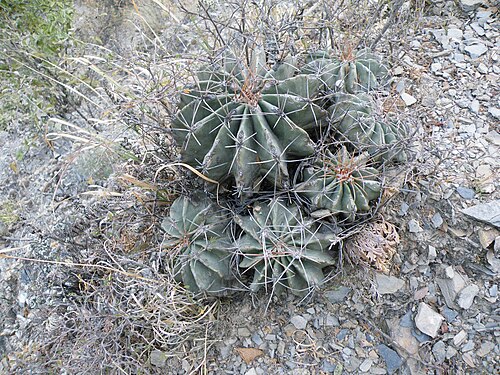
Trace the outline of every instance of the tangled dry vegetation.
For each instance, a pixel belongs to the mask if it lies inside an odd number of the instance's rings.
[[[51,121],[45,135],[50,148],[71,142],[73,153],[67,165],[78,164],[79,156],[96,149],[115,165],[114,172],[97,173],[102,179],[89,182],[89,188],[72,199],[56,202],[57,210],[79,216],[79,224],[61,235],[54,233],[47,246],[58,257],[39,259],[33,249],[2,249],[2,257],[43,264],[49,268],[44,282],[58,293],[31,319],[41,324],[31,327],[24,348],[9,355],[9,364],[14,371],[81,373],[165,373],[165,368],[153,366],[158,363],[168,366],[170,356],[180,359],[185,373],[206,372],[207,353],[214,340],[210,331],[217,320],[217,307],[223,300],[204,295],[193,296],[178,280],[179,268],[169,257],[166,234],[159,228],[174,200],[195,190],[202,191],[215,202],[222,203],[231,216],[239,216],[243,232],[252,234],[252,229],[241,223],[257,200],[274,198],[277,189],[267,182],[242,204],[241,199],[251,186],[243,182],[236,190],[216,190],[207,187],[212,179],[204,170],[179,160],[170,125],[179,105],[179,93],[193,86],[198,69],[214,62],[213,54],[237,50],[242,61],[250,62],[254,53],[261,48],[267,65],[272,66],[290,56],[302,56],[305,51],[330,50],[349,63],[355,53],[365,47],[378,51],[390,66],[402,37],[401,32],[417,20],[423,4],[417,2],[360,0],[299,2],[265,1],[228,1],[168,2],[154,0],[150,4],[161,17],[165,29],[160,30],[149,23],[139,3],[134,3],[134,19],[141,34],[137,49],[124,59],[101,46],[85,45],[85,54],[70,56],[80,75],[67,84],[78,105],[71,115]],[[341,271],[343,254],[356,264],[386,271],[399,241],[396,228],[379,213],[397,190],[399,177],[409,168],[407,164],[390,165],[387,158],[379,156],[378,170],[383,172],[383,179],[377,179],[383,188],[367,200],[373,202],[362,215],[341,215],[341,220],[318,211],[323,206],[307,207],[307,212],[316,212],[315,221],[328,228],[335,227],[335,239],[328,243],[338,245],[338,250],[321,261],[330,273],[326,279]],[[398,113],[398,103],[389,83],[374,92],[376,113],[379,119],[392,119],[411,128],[411,123]],[[231,295],[247,291],[245,270],[256,265],[241,260],[257,248],[253,245],[239,247],[230,261],[234,267],[239,262],[240,270],[235,271],[240,281],[229,288]],[[333,169],[354,189],[355,180],[367,176],[352,167],[351,156],[359,153],[361,145],[351,142],[350,155],[343,155]],[[348,144],[327,131],[316,136],[316,149],[339,148]],[[294,290],[290,280],[265,282],[264,267],[254,275],[250,289],[255,291],[264,284],[273,291],[283,283]],[[414,134],[410,131],[399,143],[386,145],[383,154],[388,155],[408,148]],[[248,81],[244,82],[238,101],[252,104],[259,100]],[[289,188],[279,193],[288,199],[310,203],[311,197]],[[230,225],[227,229],[241,245],[249,236]],[[306,289],[308,298],[314,286],[305,275],[306,283],[292,284]],[[286,216],[296,209],[287,209],[276,214]],[[97,135],[105,129],[114,129],[105,136]],[[326,96],[318,100],[324,103],[332,99]],[[411,163],[411,152],[407,152],[407,163]],[[332,126],[332,122],[324,121],[326,129]],[[310,180],[320,172],[311,172]]]

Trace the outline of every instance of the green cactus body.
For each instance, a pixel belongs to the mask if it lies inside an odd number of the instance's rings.
[[[303,174],[303,182],[298,185],[296,191],[310,200],[312,210],[327,210],[333,215],[339,215],[352,220],[357,212],[365,212],[370,210],[370,201],[379,197],[381,190],[381,185],[378,179],[378,171],[374,168],[365,166],[365,162],[359,157],[351,158],[346,149],[342,148],[337,154],[333,155],[327,151],[323,158],[313,165],[304,169]]]
[[[244,258],[239,265],[241,269],[253,269],[253,279],[249,289],[256,291],[262,287],[271,288],[273,293],[278,294],[289,288],[294,294],[302,295],[308,291],[311,287],[322,284],[324,280],[323,268],[333,263],[333,258],[326,252],[336,237],[332,234],[321,233],[321,228],[311,221],[304,219],[297,205],[291,205],[279,200],[272,200],[267,204],[259,204],[254,206],[252,216],[237,216],[236,221],[242,230],[242,235],[236,243]]]
[[[172,203],[169,216],[162,221],[162,228],[167,233],[168,239],[164,244],[172,255],[177,279],[183,282],[186,287],[194,293],[205,292],[211,294],[218,294],[225,290],[227,280],[231,278],[230,263],[230,255],[229,250],[232,246],[231,242],[223,233],[229,221],[228,216],[215,211],[212,204],[207,199],[180,197]]]
[[[314,146],[308,133],[318,127],[327,112],[312,102],[321,84],[317,78],[304,75],[293,76],[297,70],[292,63],[284,63],[273,70],[256,73],[241,66],[241,61],[229,57],[224,60],[224,66],[208,68],[198,73],[197,89],[187,90],[181,95],[180,110],[172,122],[173,135],[178,145],[182,146],[181,152],[183,161],[199,169],[205,176],[220,182],[233,179],[238,191],[251,193],[265,179],[271,182],[278,187],[286,187],[289,179],[287,164],[292,161],[296,161],[313,154]]]
[[[375,156],[374,160],[394,160],[402,162],[407,159],[407,155],[399,144],[407,135],[407,129],[402,125],[390,122],[385,122],[375,119],[371,112],[372,103],[370,97],[366,94],[361,93],[356,95],[343,93],[338,93],[333,96],[334,104],[328,108],[330,116],[335,128],[340,136],[340,140],[347,140],[361,150],[366,151]]]
[[[355,57],[351,57],[340,60],[330,56],[326,51],[321,51],[309,54],[306,58],[306,65],[302,68],[302,72],[306,74],[314,74],[321,78],[324,85],[327,90],[342,91],[350,93],[364,92],[379,88],[386,80],[388,76],[388,68],[380,61],[382,60],[365,49],[358,52]]]

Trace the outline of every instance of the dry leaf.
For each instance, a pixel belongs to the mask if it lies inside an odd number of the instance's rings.
[[[254,359],[264,354],[262,350],[254,348],[237,348],[235,349],[241,357],[245,362],[246,364],[250,364]]]

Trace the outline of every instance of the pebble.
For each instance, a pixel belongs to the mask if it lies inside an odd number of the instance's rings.
[[[481,221],[496,227],[500,229],[500,198],[487,203],[483,203],[470,207],[466,209],[462,210],[462,213],[479,221]]]
[[[459,187],[456,188],[457,193],[463,198],[469,200],[473,199],[475,195],[475,191],[472,189],[459,186]]]
[[[441,326],[442,321],[444,320],[443,316],[438,313],[425,303],[421,302],[419,305],[417,314],[415,318],[415,322],[416,326],[420,331],[433,338],[436,337]]]
[[[474,342],[471,340],[469,340],[461,349],[462,352],[466,352],[471,350],[474,349]]]
[[[461,345],[465,340],[467,337],[467,333],[464,331],[466,330],[461,330],[460,332],[453,337],[453,344],[457,347]]]
[[[292,317],[290,321],[296,329],[300,330],[304,330],[306,327],[308,322],[303,316],[299,315],[296,315]]]
[[[405,284],[404,280],[398,278],[393,276],[389,276],[379,273],[375,274],[375,278],[377,285],[377,292],[380,294],[392,294],[396,292],[402,288]]]
[[[489,113],[495,118],[500,120],[500,108],[490,107],[489,106],[488,111]]]
[[[469,107],[472,112],[477,114],[479,113],[480,105],[478,100],[473,100],[470,104],[470,106]]]
[[[450,323],[454,321],[458,315],[458,312],[449,308],[450,307],[445,306],[441,312],[441,314],[445,317],[446,321]]]
[[[373,360],[367,358],[360,364],[359,369],[362,372],[368,372],[373,364]]]
[[[469,309],[472,305],[475,297],[479,292],[479,288],[477,285],[473,284],[466,287],[460,292],[458,300],[458,304],[461,308],[465,309]]]
[[[409,232],[414,233],[418,233],[423,231],[419,224],[415,219],[411,219],[408,223],[408,226]]]
[[[448,346],[446,350],[446,359],[450,359],[456,355],[458,353],[456,349],[451,346]]]
[[[448,37],[458,40],[461,40],[463,36],[463,32],[461,29],[455,28],[449,28],[447,32]]]
[[[255,344],[259,346],[260,345],[264,342],[263,341],[261,337],[258,333],[254,333],[252,336],[252,340]]]
[[[438,62],[436,63],[432,63],[431,66],[431,71],[435,73],[438,72],[442,69],[442,64]]]
[[[154,366],[159,367],[163,367],[165,366],[167,361],[167,357],[165,353],[163,351],[157,350],[153,350],[150,355],[150,363]]]
[[[377,346],[378,351],[386,363],[387,371],[390,375],[391,374],[395,373],[401,366],[403,362],[400,356],[395,351],[383,344]]]
[[[400,94],[401,98],[405,103],[406,106],[410,106],[416,103],[417,101],[417,99],[411,95],[404,92]]]
[[[344,286],[340,286],[335,289],[327,291],[325,294],[326,298],[332,303],[340,303],[344,301],[349,293],[351,289],[348,287]]]
[[[495,347],[495,344],[489,341],[484,341],[483,343],[482,341],[480,348],[478,349],[476,353],[479,357],[483,357],[490,353]]]
[[[476,44],[473,44],[465,47],[464,50],[469,54],[472,59],[477,59],[488,51],[488,49],[484,44],[480,43]]]
[[[432,347],[432,351],[435,358],[438,364],[439,364],[443,363],[446,358],[446,346],[444,342],[443,341],[439,341]]]
[[[428,251],[428,259],[431,261],[436,259],[437,255],[436,248],[434,246],[430,245],[429,244]]]
[[[436,229],[440,227],[443,223],[444,222],[442,216],[439,214],[441,213],[436,213],[432,218],[431,220],[433,225]]]
[[[486,65],[482,63],[481,62],[478,66],[478,71],[483,74],[487,74],[488,73],[488,69]]]

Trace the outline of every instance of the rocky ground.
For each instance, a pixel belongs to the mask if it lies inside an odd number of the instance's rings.
[[[388,275],[347,265],[335,272],[326,286],[310,299],[300,301],[292,297],[281,300],[262,295],[238,294],[236,298],[222,300],[212,318],[212,333],[200,338],[205,349],[202,362],[198,352],[173,359],[159,349],[152,352],[149,361],[153,368],[181,374],[195,372],[218,374],[340,374],[344,373],[391,374],[493,374],[500,370],[500,315],[498,299],[498,276],[500,269],[500,63],[500,35],[498,9],[491,1],[461,0],[456,2],[436,2],[422,19],[409,44],[394,43],[393,90],[394,103],[416,128],[417,148],[410,168],[402,177],[403,187],[382,210],[385,219],[397,226],[401,242]],[[96,153],[73,164],[65,157],[75,151],[70,143],[60,142],[52,149],[38,142],[25,144],[30,134],[0,132],[2,151],[0,158],[0,245],[7,249],[28,245],[22,256],[71,261],[71,254],[64,252],[72,243],[61,243],[60,239],[72,237],[76,244],[93,218],[83,215],[99,199],[93,195],[88,201],[80,195],[92,185],[102,184],[113,171],[114,156],[102,152],[95,170]],[[0,323],[0,355],[37,341],[36,337],[25,338],[43,318],[35,312],[63,292],[63,281],[54,280],[56,273],[49,265],[0,259],[0,313],[5,317]],[[104,136],[125,142],[125,130],[117,128]],[[0,365],[0,373],[16,373],[11,364],[5,356]],[[43,289],[48,283],[56,286],[48,290]]]

